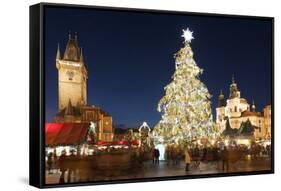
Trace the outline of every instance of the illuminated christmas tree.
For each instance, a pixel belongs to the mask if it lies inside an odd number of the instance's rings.
[[[153,133],[157,143],[177,143],[180,141],[190,141],[201,138],[207,138],[214,137],[216,134],[215,126],[212,120],[211,105],[210,99],[211,97],[206,86],[200,81],[199,76],[204,71],[199,68],[193,58],[193,52],[190,45],[191,41],[193,39],[193,33],[187,27],[187,30],[183,30],[184,46],[175,55],[175,67],[176,69],[172,77],[172,81],[165,87],[165,96],[160,99],[158,106],[158,111],[162,113],[162,118],[155,127]]]

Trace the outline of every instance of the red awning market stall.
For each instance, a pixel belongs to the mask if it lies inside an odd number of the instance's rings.
[[[46,146],[68,145],[76,145],[84,143],[87,139],[87,135],[89,130],[89,124],[87,123],[46,123],[45,126],[45,140]]]

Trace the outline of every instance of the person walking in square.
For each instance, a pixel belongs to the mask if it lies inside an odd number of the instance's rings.
[[[53,163],[53,154],[51,151],[48,155],[47,160],[48,174],[52,174],[52,170],[51,172],[52,169]]]
[[[152,160],[154,166],[156,163],[156,148],[153,148],[152,151]]]
[[[159,161],[160,153],[158,149],[155,150],[155,155],[156,165],[159,165]]]
[[[59,165],[61,173],[59,180],[60,185],[61,183],[65,183],[65,178],[64,180],[65,173],[67,170],[66,164],[66,160],[67,156],[66,157],[66,152],[67,151],[63,150],[59,159]]]
[[[185,170],[187,171],[191,170],[189,168],[191,161],[191,157],[189,147],[187,146],[185,150],[185,163],[186,165]]]

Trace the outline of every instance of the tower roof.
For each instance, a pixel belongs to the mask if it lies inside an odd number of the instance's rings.
[[[71,33],[69,33],[69,39],[67,44],[66,47],[63,58],[65,60],[75,61],[79,61],[80,59],[81,54],[79,45],[78,44],[77,34],[75,34],[75,38],[72,38]]]
[[[222,107],[226,105],[226,103],[224,98],[224,94],[223,94],[222,90],[220,90],[220,94],[218,98],[218,107]]]
[[[234,76],[233,74],[232,78],[232,82],[230,86],[230,91],[229,98],[234,98],[239,96],[237,92],[239,92],[239,90],[235,81]]]

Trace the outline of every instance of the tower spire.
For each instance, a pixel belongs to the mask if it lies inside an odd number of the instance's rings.
[[[220,93],[218,100],[218,107],[222,107],[226,105],[223,92],[222,93],[222,89],[221,88]]]
[[[235,81],[234,74],[232,74],[232,82],[234,85]]]
[[[80,49],[80,60],[78,61],[83,62],[84,62],[83,51],[82,50],[82,46]]]
[[[65,115],[73,115],[73,107],[71,101],[71,99],[69,99],[68,104],[65,111]]]
[[[230,85],[230,93],[229,98],[231,98],[231,99],[236,97],[240,97],[240,92],[235,81],[234,74],[232,74],[232,83]]]
[[[56,59],[61,59],[60,50],[59,43],[58,43],[56,57]]]
[[[68,35],[70,41],[71,38],[71,31],[69,29],[69,34]]]
[[[75,39],[77,42],[78,39],[77,32],[75,32]]]
[[[252,105],[252,111],[255,112],[256,107],[254,101],[254,100],[253,98]]]

